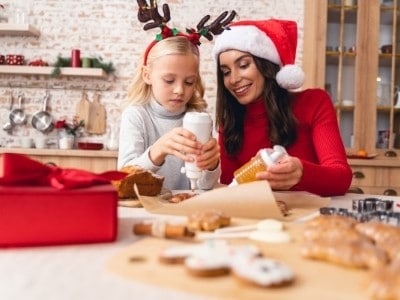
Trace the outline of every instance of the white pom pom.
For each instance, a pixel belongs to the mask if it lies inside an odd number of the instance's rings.
[[[279,85],[283,88],[290,90],[298,89],[299,88],[303,85],[305,77],[303,70],[299,67],[295,65],[284,65],[276,75],[276,79]]]

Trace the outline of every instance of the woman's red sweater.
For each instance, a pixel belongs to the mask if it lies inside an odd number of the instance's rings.
[[[341,195],[347,192],[352,180],[352,171],[347,161],[344,146],[340,134],[335,110],[328,94],[320,89],[309,89],[304,91],[294,94],[293,111],[298,123],[296,141],[286,149],[289,155],[300,158],[303,165],[303,175],[299,183],[290,190],[296,191],[306,191],[323,196]],[[253,157],[260,148],[272,148],[268,135],[268,119],[266,109],[262,101],[257,101],[246,106],[246,110],[244,122],[244,146],[238,155],[229,156],[219,138],[221,149],[221,165],[222,171],[220,182],[228,185],[233,180],[233,172]]]

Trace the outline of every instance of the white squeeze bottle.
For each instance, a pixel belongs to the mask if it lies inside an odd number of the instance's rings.
[[[208,113],[204,112],[187,112],[183,119],[183,128],[184,128],[196,135],[197,141],[203,144],[207,142],[211,138],[212,126],[212,121],[211,117]],[[200,177],[202,172],[196,165],[196,161],[192,162],[185,162],[185,167],[182,168],[181,172],[186,174],[186,175],[190,181],[191,189],[194,190],[197,188],[197,181]]]

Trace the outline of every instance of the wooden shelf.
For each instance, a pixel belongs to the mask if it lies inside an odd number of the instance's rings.
[[[75,157],[93,157],[102,158],[104,157],[117,158],[118,154],[118,151],[104,150],[105,149],[99,150],[88,150],[72,149],[68,150],[56,149],[46,149],[24,148],[14,148],[0,147],[0,154],[7,153],[13,153],[30,155],[45,156],[60,156]]]
[[[54,67],[21,66],[2,65],[0,68],[0,74],[9,74],[32,75],[51,75],[52,71],[53,71]],[[107,75],[103,69],[99,68],[79,68],[65,67],[61,68],[61,72],[60,76],[73,76],[94,77],[106,77]]]
[[[4,23],[0,23],[0,35],[21,36],[30,36],[39,37],[40,33],[38,29],[37,29],[33,26],[29,24],[20,24]]]

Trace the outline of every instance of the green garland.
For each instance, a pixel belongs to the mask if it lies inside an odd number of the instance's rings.
[[[71,58],[68,57],[66,58],[59,55],[55,64],[54,63],[54,68],[51,74],[52,77],[57,77],[57,76],[61,75],[61,68],[64,67],[70,67],[71,63]],[[115,69],[112,62],[105,63],[101,57],[96,57],[98,58],[90,58],[92,63],[92,68],[100,68],[104,70],[107,74],[114,73]]]

